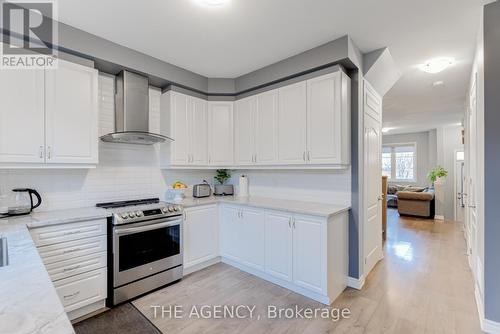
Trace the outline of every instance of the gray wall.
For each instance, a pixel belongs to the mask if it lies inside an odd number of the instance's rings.
[[[484,228],[485,239],[484,250],[485,254],[484,273],[485,289],[484,293],[485,303],[485,317],[490,320],[500,322],[500,234],[500,198],[498,190],[500,186],[500,130],[500,96],[499,92],[500,88],[500,2],[495,2],[485,6],[484,14],[484,138],[484,154],[485,214]]]
[[[430,135],[430,131],[425,132],[421,132],[404,134],[384,135],[382,139],[383,144],[414,143],[417,145],[417,159],[416,174],[417,178],[416,183],[400,182],[394,182],[400,184],[413,184],[421,186],[431,185],[426,176],[429,170],[436,165],[435,154],[433,160],[430,152],[436,148],[431,146]]]

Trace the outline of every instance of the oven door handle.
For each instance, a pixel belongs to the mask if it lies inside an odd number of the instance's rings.
[[[169,221],[161,223],[156,223],[138,227],[129,228],[125,228],[115,229],[115,234],[120,235],[129,234],[148,231],[157,229],[170,226],[179,225],[181,225],[180,224],[182,220],[181,219],[177,219],[173,221]]]

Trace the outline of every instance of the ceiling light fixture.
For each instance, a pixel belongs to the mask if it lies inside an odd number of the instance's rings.
[[[444,85],[444,81],[440,80],[441,81],[437,81],[432,84],[434,87],[442,86]]]
[[[203,4],[211,6],[220,6],[225,4],[229,1],[227,0],[200,0]]]
[[[382,128],[381,132],[382,130],[382,133],[386,133],[390,131],[392,128]]]
[[[433,74],[438,73],[444,70],[455,63],[455,59],[451,57],[438,57],[440,58],[435,58],[427,61],[423,64],[419,65],[419,68],[424,72]]]

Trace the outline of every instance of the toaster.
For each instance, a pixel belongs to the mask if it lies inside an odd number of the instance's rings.
[[[211,188],[209,184],[205,183],[201,184],[197,184],[193,186],[193,197],[198,198],[207,197],[211,196]]]

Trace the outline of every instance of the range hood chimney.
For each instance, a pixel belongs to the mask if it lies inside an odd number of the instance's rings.
[[[115,105],[115,132],[102,136],[101,140],[105,142],[134,144],[147,145],[164,142],[168,140],[172,141],[173,139],[162,135],[149,132],[149,83],[148,78],[128,71],[122,71],[116,76]]]

